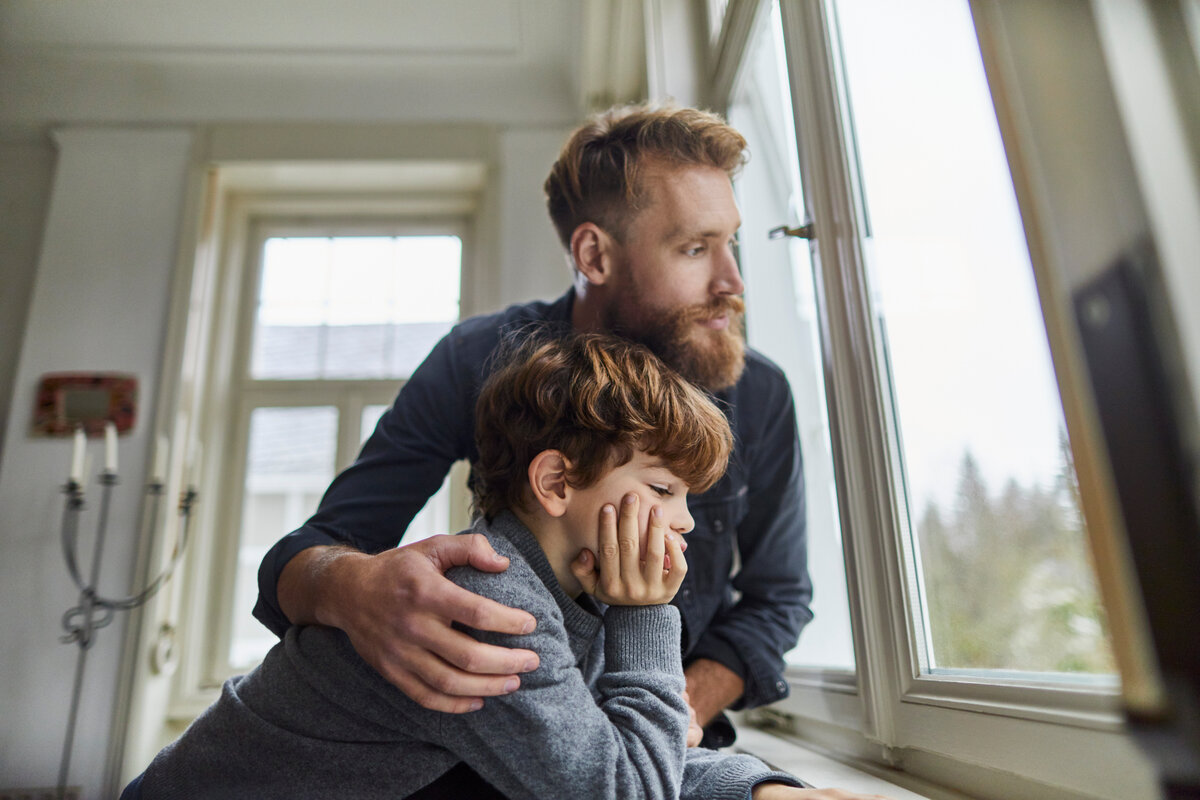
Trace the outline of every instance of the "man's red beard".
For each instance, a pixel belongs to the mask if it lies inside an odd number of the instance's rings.
[[[739,297],[717,297],[706,303],[685,307],[669,312],[659,312],[652,309],[639,308],[641,319],[634,321],[619,315],[616,308],[611,305],[607,312],[607,327],[614,332],[644,344],[686,379],[711,391],[727,388],[737,382],[744,368],[744,303]],[[730,322],[724,329],[711,329],[700,326],[699,322],[713,319],[725,315]]]

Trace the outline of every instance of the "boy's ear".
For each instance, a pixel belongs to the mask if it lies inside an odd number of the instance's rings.
[[[611,279],[617,242],[603,229],[593,222],[585,222],[576,227],[572,235],[570,243],[571,259],[578,270],[592,285],[603,285]]]
[[[551,517],[560,517],[565,513],[569,500],[571,489],[567,482],[566,473],[571,465],[562,453],[556,450],[546,450],[539,453],[531,462],[528,469],[528,478],[533,497]]]

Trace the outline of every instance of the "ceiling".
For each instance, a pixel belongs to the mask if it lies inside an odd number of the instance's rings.
[[[257,0],[5,0],[0,3],[0,130],[76,121],[123,124],[234,120],[471,121],[510,124],[570,124],[595,100],[625,99],[643,83],[644,67],[628,44],[642,36],[640,0]]]

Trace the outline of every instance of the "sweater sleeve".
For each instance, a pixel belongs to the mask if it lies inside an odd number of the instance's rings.
[[[789,774],[773,770],[757,758],[746,754],[732,754],[699,747],[688,749],[680,795],[680,800],[749,800],[754,786],[764,782],[777,782],[802,788],[806,785]]]
[[[535,650],[540,656],[540,668],[523,676],[520,690],[506,696],[486,699],[482,710],[465,715],[438,715],[430,720],[434,737],[509,798],[601,798],[677,798],[683,767],[688,714],[681,695],[684,685],[680,660],[680,618],[674,606],[610,607],[604,617],[606,670],[595,686],[595,696],[577,666],[560,610],[525,565],[514,563],[507,573],[524,568],[529,581],[514,582],[515,575],[474,573],[459,581],[465,588],[529,610],[539,620],[535,632],[520,637],[471,631],[479,640]],[[515,582],[531,591],[513,591]]]

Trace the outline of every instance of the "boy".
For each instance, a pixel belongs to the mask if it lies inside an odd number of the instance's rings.
[[[318,626],[293,628],[256,671],[225,683],[221,698],[175,743],[162,752],[125,796],[149,798],[462,797],[557,798],[798,798],[827,796],[749,757],[687,747],[688,717],[680,655],[680,617],[670,601],[687,571],[682,538],[694,525],[685,504],[688,490],[703,491],[724,473],[733,438],[725,417],[705,395],[659,362],[648,350],[621,338],[595,334],[558,339],[532,336],[486,382],[477,404],[476,531],[511,563],[501,574],[456,567],[447,576],[464,589],[530,612],[539,622],[531,633],[516,636],[470,631],[477,638],[536,651],[541,662],[514,693],[489,699],[476,714],[450,715],[427,710],[406,697],[359,658],[343,632]]]

